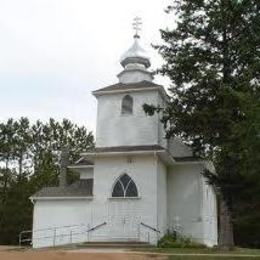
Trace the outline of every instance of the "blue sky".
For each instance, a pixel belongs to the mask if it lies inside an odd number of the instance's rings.
[[[149,51],[154,69],[162,63],[160,59],[154,50],[150,47],[150,43],[156,43],[160,42],[159,29],[173,23],[173,17],[165,14],[163,10],[170,1],[166,0],[94,0],[0,0],[0,91],[1,95],[0,108],[0,121],[5,120],[10,117],[18,118],[25,115],[32,120],[46,120],[50,117],[57,119],[67,118],[80,125],[84,125],[90,130],[95,131],[96,99],[91,95],[91,91],[117,82],[116,75],[122,70],[118,59],[132,44],[133,31],[131,26],[133,18],[137,15],[142,17],[143,22],[142,37],[143,46]],[[157,82],[167,82],[157,77]]]

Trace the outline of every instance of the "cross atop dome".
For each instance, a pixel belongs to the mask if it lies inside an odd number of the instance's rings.
[[[133,20],[134,20],[133,25],[132,23],[133,27],[134,31],[135,29],[135,33],[134,38],[140,38],[139,31],[140,33],[141,29],[142,22],[140,17],[136,16]]]
[[[122,56],[120,60],[120,62],[124,69],[121,73],[118,74],[119,81],[126,84],[130,83],[134,83],[144,81],[150,81],[150,83],[153,79],[153,76],[151,72],[147,70],[151,65],[149,56],[148,56],[146,52],[141,46],[140,41],[140,37],[139,32],[141,29],[142,22],[140,17],[135,17],[134,20],[133,24],[133,28],[135,31],[134,39],[134,43],[132,45]]]

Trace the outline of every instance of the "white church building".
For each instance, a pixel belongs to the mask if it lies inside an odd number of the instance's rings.
[[[122,72],[118,74],[119,83],[96,90],[92,93],[97,100],[96,148],[91,152],[83,152],[80,159],[75,164],[67,167],[80,174],[80,180],[71,185],[61,182],[60,187],[46,187],[30,197],[34,205],[33,218],[33,235],[32,242],[34,248],[90,241],[125,242],[139,241],[154,244],[166,233],[175,231],[198,242],[211,246],[216,245],[218,240],[217,207],[216,196],[212,187],[208,185],[201,173],[204,167],[209,167],[207,162],[194,157],[190,149],[177,139],[166,140],[163,126],[160,120],[160,115],[147,116],[142,107],[144,103],[164,106],[168,98],[167,94],[163,86],[153,83],[153,74],[149,71],[150,60],[146,53],[140,45],[140,36],[135,34],[133,46],[121,57]]]

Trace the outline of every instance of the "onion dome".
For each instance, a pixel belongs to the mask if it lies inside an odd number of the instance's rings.
[[[151,66],[150,61],[150,59],[147,54],[145,50],[141,47],[140,42],[140,36],[136,35],[134,37],[134,42],[132,46],[123,54],[120,60],[121,65],[125,68],[127,65],[132,64],[139,64],[145,66],[145,68],[147,68]]]
[[[134,42],[132,46],[123,54],[120,60],[120,62],[124,69],[118,76],[120,84],[121,83],[128,84],[130,83],[134,83],[144,81],[151,81],[153,80],[153,76],[151,72],[147,70],[151,65],[149,56],[147,54],[145,50],[141,47],[140,41],[140,37],[138,34],[139,29],[140,31],[139,25],[141,24],[140,20],[141,19],[137,17],[134,21],[135,21],[133,25],[136,32],[134,36]]]

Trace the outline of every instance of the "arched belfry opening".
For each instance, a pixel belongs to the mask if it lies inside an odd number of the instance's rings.
[[[127,198],[128,197],[138,197],[138,192],[137,187],[135,183],[132,179],[128,174],[123,174],[117,179],[113,187],[112,192],[112,197],[123,197]]]
[[[122,114],[126,115],[130,115],[133,114],[133,98],[129,95],[125,95],[122,100],[122,106],[121,110]]]

